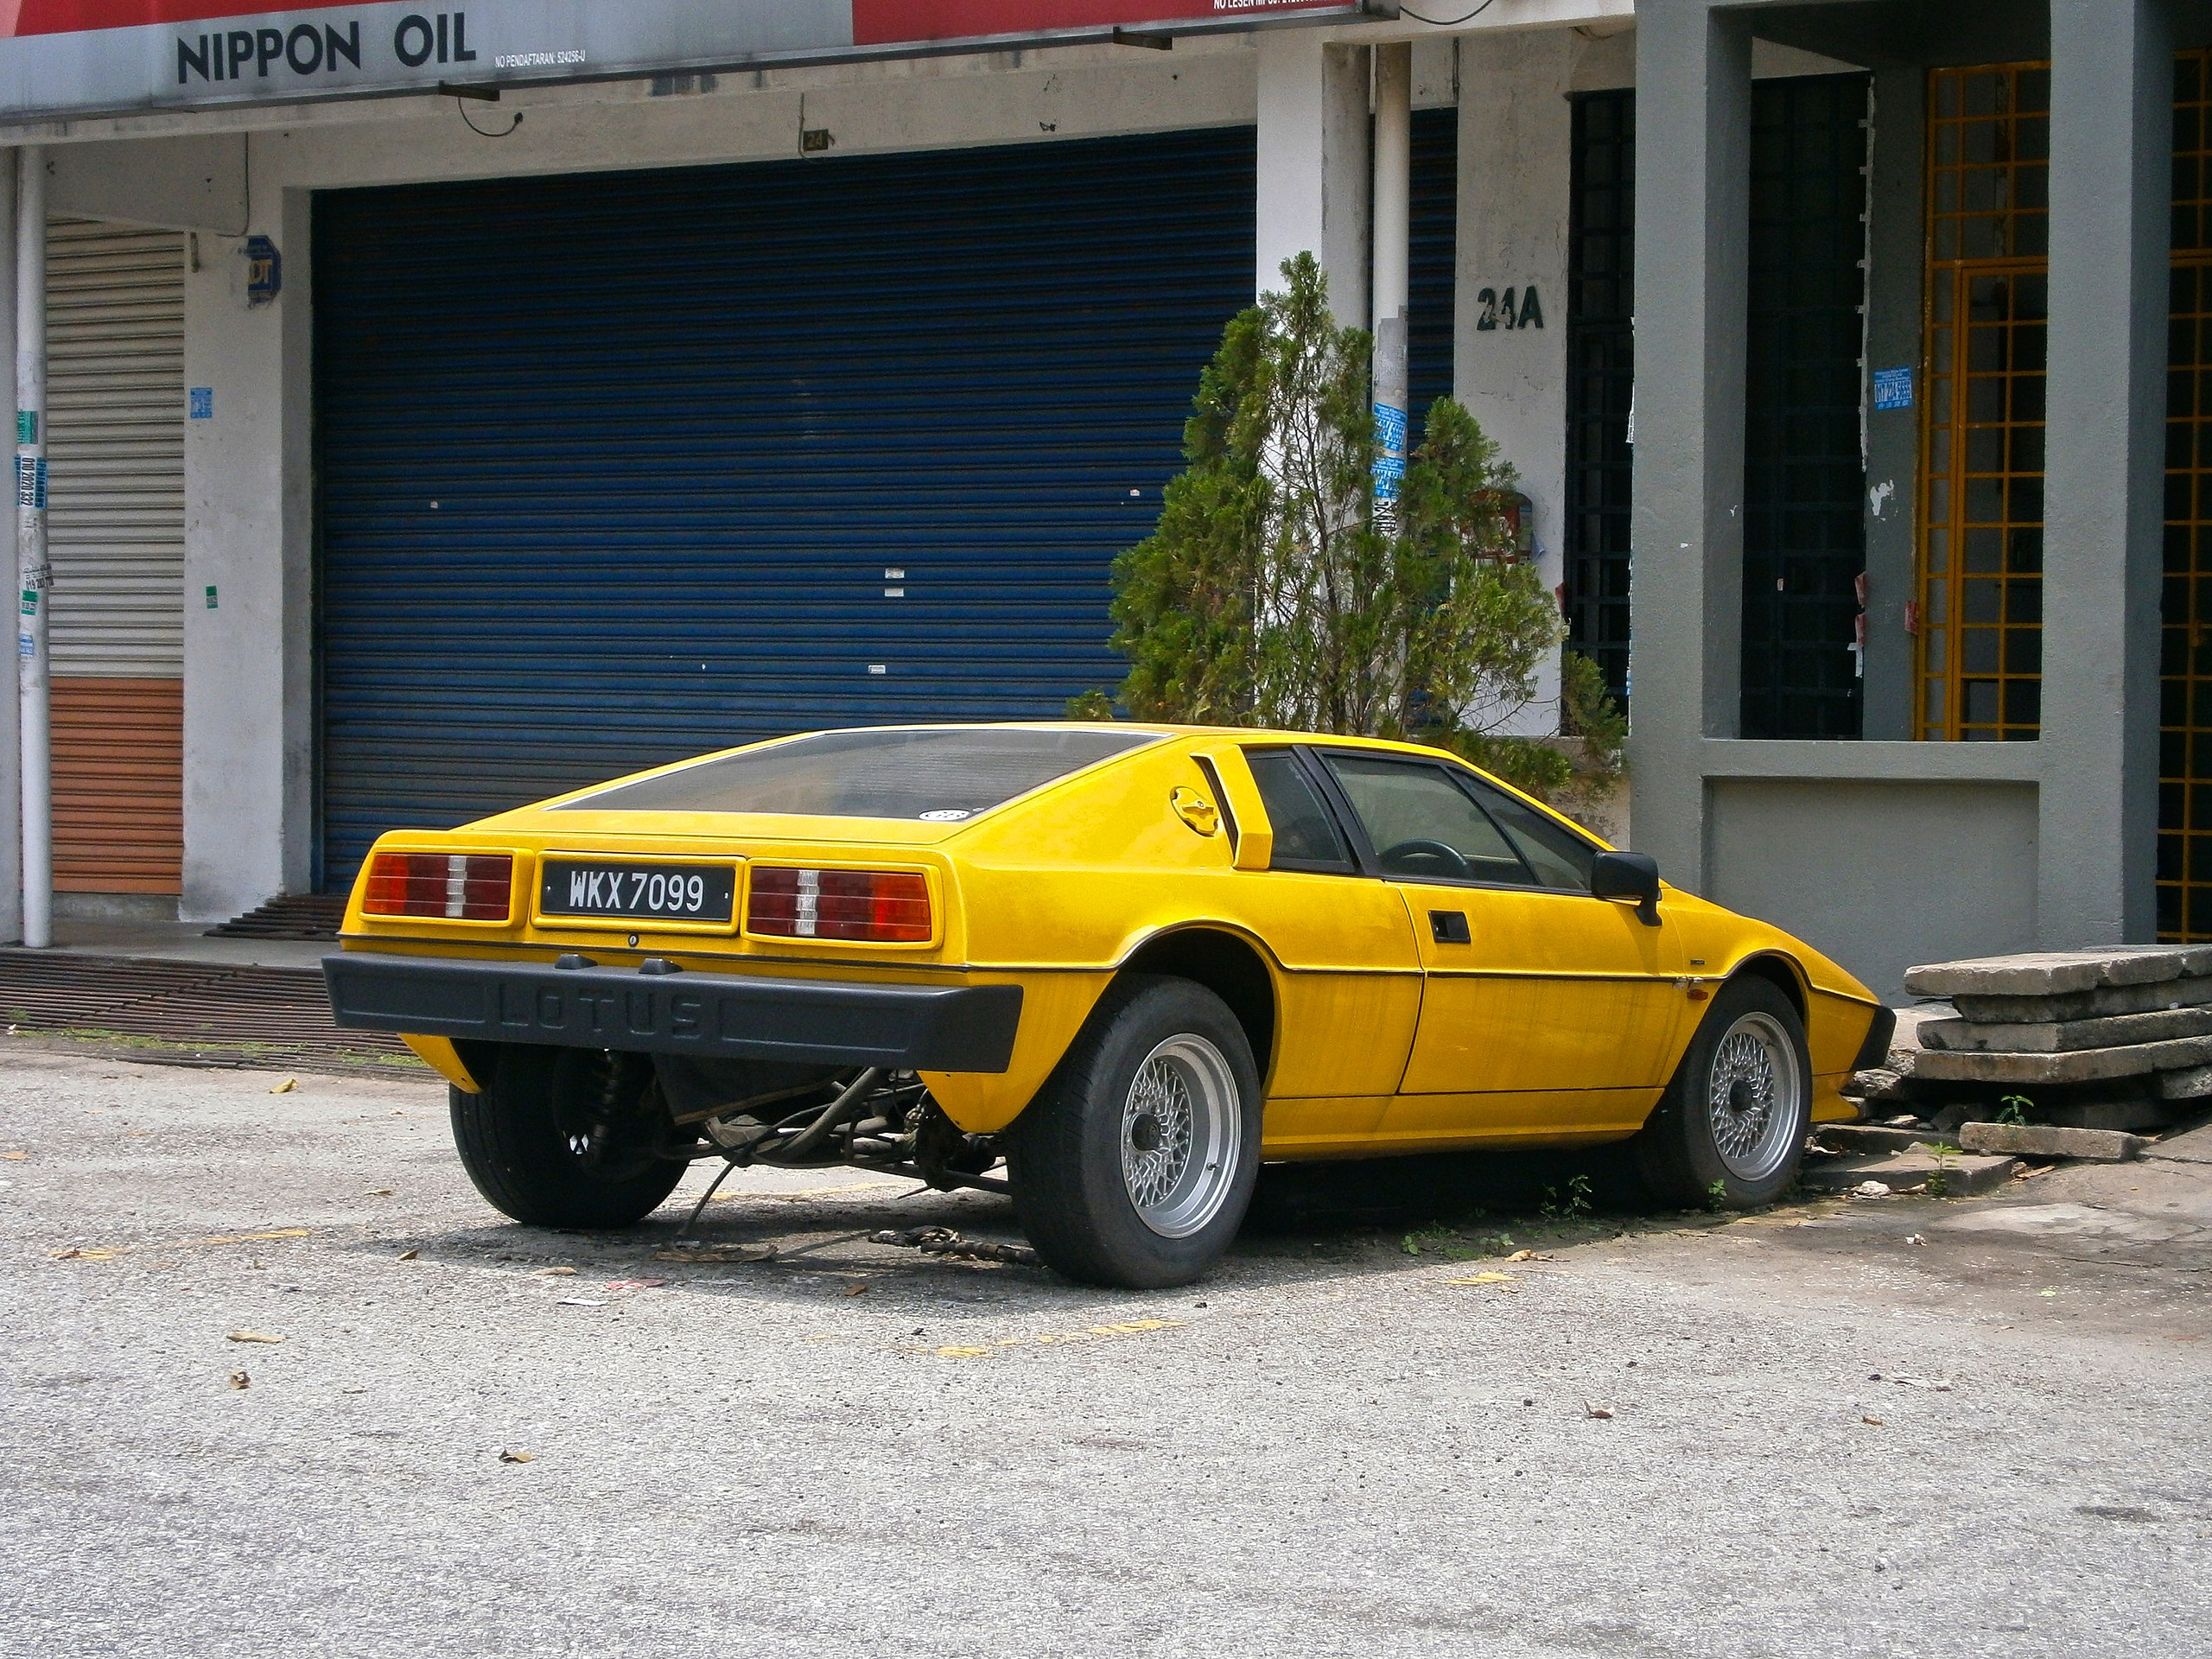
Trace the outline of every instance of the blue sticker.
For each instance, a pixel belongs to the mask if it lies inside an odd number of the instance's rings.
[[[188,390],[188,417],[196,420],[212,419],[213,414],[213,387],[193,387]]]
[[[46,458],[18,455],[17,460],[17,507],[44,511],[47,506],[48,467]]]
[[[1872,376],[1873,393],[1873,407],[1877,411],[1910,410],[1914,404],[1913,370],[1909,366],[1875,370]]]
[[[1408,435],[1408,416],[1406,411],[1389,404],[1376,404],[1373,405],[1376,443],[1379,449],[1390,454],[1403,454]]]

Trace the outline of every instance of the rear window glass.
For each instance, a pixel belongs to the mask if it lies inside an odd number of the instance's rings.
[[[1318,867],[1348,871],[1351,867],[1350,857],[1327,810],[1304,773],[1296,758],[1288,751],[1247,751],[1247,761],[1265,806],[1274,835],[1272,865],[1278,868]]]
[[[831,816],[953,822],[964,819],[1095,763],[1158,741],[1160,734],[1102,727],[1096,729],[957,728],[855,730],[817,734],[702,762],[673,772],[611,788],[563,804],[563,810],[604,811],[676,811]]]

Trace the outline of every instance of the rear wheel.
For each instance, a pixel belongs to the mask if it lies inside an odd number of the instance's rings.
[[[1802,1020],[1783,991],[1764,978],[1748,976],[1731,982],[1718,991],[1662,1101],[1633,1144],[1642,1179],[1656,1199],[1673,1205],[1743,1208],[1770,1202],[1786,1190],[1796,1175],[1809,1125],[1811,1071]]]
[[[456,1147],[470,1179],[487,1202],[519,1223],[551,1228],[597,1229],[629,1226],[658,1208],[683,1176],[689,1160],[667,1157],[664,1115],[650,1089],[651,1065],[637,1058],[591,1050],[502,1046],[469,1054],[471,1071],[485,1086],[481,1094],[450,1091],[450,1113]]]
[[[1243,1028],[1218,996],[1184,979],[1130,975],[1116,982],[1046,1087],[1020,1118],[1007,1148],[1014,1201],[1025,1230],[1046,1262],[1067,1276],[1089,1283],[1144,1290],[1189,1283],[1219,1261],[1241,1224],[1257,1178],[1261,1104],[1257,1071]]]

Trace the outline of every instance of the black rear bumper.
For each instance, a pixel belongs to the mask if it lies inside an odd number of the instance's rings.
[[[671,972],[652,975],[595,965],[565,968],[489,960],[348,952],[323,958],[335,1024],[345,1027],[462,1039],[900,1069],[1001,1073],[1009,1064],[1023,998],[1020,986],[920,986]]]
[[[1872,1024],[1853,1063],[1853,1071],[1881,1068],[1885,1064],[1894,1036],[1897,1021],[1894,1011],[1885,1006],[1876,1008]]]

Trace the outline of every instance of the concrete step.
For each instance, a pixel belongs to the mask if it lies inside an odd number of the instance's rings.
[[[1968,1153],[2101,1161],[2126,1161],[2139,1156],[2145,1143],[2140,1137],[2120,1132],[2031,1124],[1980,1122],[1966,1123],[1959,1131],[1958,1144]]]
[[[1924,1020],[1916,1033],[1923,1048],[1953,1052],[2057,1053],[2145,1044],[2212,1034],[2212,1007],[2189,1007],[2056,1021],[1992,1023],[1957,1018]]]
[[[1916,966],[1906,970],[1905,988],[1917,997],[2047,996],[2091,991],[2100,988],[2149,984],[2212,975],[2212,944],[2158,947],[2123,946],[2063,952],[2034,952]]]

